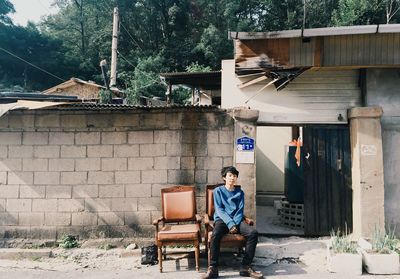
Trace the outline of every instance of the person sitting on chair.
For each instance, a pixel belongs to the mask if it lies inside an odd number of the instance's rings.
[[[254,257],[256,247],[258,240],[258,231],[244,220],[244,192],[239,188],[235,188],[239,172],[234,166],[222,167],[221,174],[225,184],[214,189],[213,194],[215,211],[214,216],[214,229],[212,233],[210,246],[211,252],[211,258],[207,273],[202,276],[202,279],[215,278],[219,277],[218,270],[218,263],[220,251],[220,243],[223,236],[229,233],[234,234],[238,233],[246,237],[246,242],[245,253],[242,262],[239,274],[240,276],[256,278],[263,278],[263,275],[259,272],[254,271],[250,265]]]

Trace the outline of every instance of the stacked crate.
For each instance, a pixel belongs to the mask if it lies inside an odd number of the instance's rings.
[[[296,203],[291,203],[287,201],[282,201],[282,207],[280,211],[280,220],[282,225],[295,229],[304,229],[304,204]]]

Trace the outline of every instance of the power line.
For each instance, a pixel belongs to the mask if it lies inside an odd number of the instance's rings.
[[[40,1],[42,0],[37,0],[41,6],[49,12],[49,14],[53,13]]]
[[[130,37],[137,46],[139,49],[143,51],[143,50],[137,42],[129,32],[126,27],[121,23],[123,22],[120,22],[120,24]]]
[[[131,62],[128,60],[117,50],[118,55],[122,56],[120,57],[122,58],[129,64],[133,67],[135,67],[132,62]]]
[[[0,50],[1,50],[14,57],[26,63],[35,68],[52,76],[64,82],[65,80],[45,70],[31,63],[16,55],[1,47],[0,46]]]

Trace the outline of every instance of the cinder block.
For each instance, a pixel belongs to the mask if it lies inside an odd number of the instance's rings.
[[[58,212],[80,212],[84,211],[85,208],[84,203],[84,199],[58,199]]]
[[[0,171],[21,171],[22,169],[22,159],[6,159],[2,158],[1,160],[0,158]]]
[[[30,128],[34,127],[34,115],[24,114],[20,114],[18,115],[14,114],[10,114],[9,117],[9,127],[12,128]]]
[[[44,224],[44,213],[19,213],[19,220],[18,225],[23,226],[43,226]]]
[[[119,127],[135,127],[139,126],[139,114],[125,113],[123,114],[115,114],[114,121],[114,125],[112,126]]]
[[[57,199],[50,199],[46,198],[48,199],[36,199],[32,200],[32,211],[35,212],[57,212]]]
[[[115,183],[120,184],[126,184],[139,183],[141,182],[140,177],[140,171],[118,171],[116,172],[115,173]]]
[[[139,156],[139,145],[115,145],[114,148],[114,157],[122,158],[125,157],[135,157]]]
[[[192,144],[182,144],[176,143],[178,144],[166,144],[166,155],[169,156],[192,156],[193,152]]]
[[[111,199],[103,198],[99,198],[95,199],[85,199],[85,211],[94,212],[107,212],[111,210]]]
[[[154,159],[155,163],[154,165],[154,169],[158,170],[175,169],[180,169],[180,165],[181,159],[180,157],[155,157]]]
[[[207,156],[208,152],[208,145],[206,144],[193,144],[192,149],[193,147],[193,156]]]
[[[199,170],[221,170],[222,166],[223,166],[222,163],[223,162],[222,157],[197,157],[196,160],[196,169]]]
[[[6,203],[6,199],[0,199],[0,212],[4,212],[5,211]]]
[[[74,144],[74,133],[70,132],[50,132],[49,135],[49,144],[59,145],[68,144]]]
[[[49,171],[74,171],[74,159],[60,159],[56,158],[58,159],[49,159]]]
[[[153,131],[133,131],[128,133],[128,143],[133,144],[143,144],[145,143],[149,144],[154,142],[153,133]]]
[[[157,130],[159,131],[154,131],[154,143],[180,143],[181,139],[181,132],[178,130]]]
[[[89,172],[88,173],[88,184],[113,184],[114,182],[114,172],[98,171],[91,171]],[[120,182],[115,182],[118,183]]]
[[[102,132],[101,135],[101,143],[104,144],[126,144],[127,142],[127,133],[125,132]]]
[[[33,150],[35,159],[36,158],[59,158],[60,156],[60,146],[34,146]]]
[[[219,133],[219,143],[224,143],[233,145],[234,143],[234,137],[233,130],[220,130]]]
[[[76,128],[74,129],[82,128],[86,128],[87,126],[86,119],[86,115],[84,114],[72,114],[68,115],[61,115],[60,118],[60,123],[61,127],[66,128]]]
[[[71,186],[46,186],[46,197],[49,198],[71,198],[72,188]]]
[[[72,189],[72,198],[81,198],[98,197],[98,185],[74,185]]]
[[[45,128],[60,127],[60,116],[57,114],[52,114],[36,114],[35,117],[35,127],[41,128]]]
[[[127,170],[127,158],[102,158],[101,161],[101,167],[102,171],[106,171],[123,170]]]
[[[31,212],[32,204],[32,200],[30,199],[7,199],[6,204],[6,210],[12,212]]]
[[[125,193],[126,197],[151,197],[151,184],[126,184],[125,187]]]
[[[138,202],[137,198],[114,198],[110,201],[112,201],[112,211],[121,212],[128,212],[137,211],[138,203]]]
[[[0,145],[20,145],[22,141],[22,133],[20,132],[0,132]]]
[[[208,130],[207,133],[207,141],[208,145],[210,143],[219,143],[219,132],[216,130]]]
[[[3,158],[7,158],[8,156],[8,150],[7,146],[0,146],[0,159]]]
[[[101,169],[100,158],[83,158],[81,159],[75,159],[75,170],[78,171],[98,171]]]
[[[129,225],[128,226],[133,224],[138,225],[144,225],[151,224],[151,213],[148,211],[142,211],[140,212],[125,212],[125,225]]]
[[[98,213],[98,225],[124,225],[124,213],[105,212],[102,212]]]
[[[19,196],[19,186],[17,185],[7,186],[9,185],[1,185],[0,188],[0,198],[18,198]]]
[[[152,184],[151,189],[151,196],[154,197],[160,197],[161,195],[161,189],[171,187],[175,185],[171,184]]]
[[[22,143],[25,145],[48,145],[49,143],[49,133],[45,132],[23,132],[22,139]]]
[[[55,185],[60,183],[60,173],[58,172],[35,172],[34,175],[34,184],[51,184]]]
[[[86,146],[76,146],[78,145],[68,146],[65,145],[61,146],[61,157],[64,158],[79,158],[86,157]]]
[[[93,114],[87,114],[87,127],[95,128],[100,127],[106,128],[108,127],[112,127],[113,121],[113,117],[109,117],[112,116],[108,113],[102,114],[98,112],[94,112]]]
[[[167,170],[151,170],[147,171],[142,171],[142,183],[165,183],[167,180]],[[133,180],[131,183],[134,182]]]
[[[194,170],[168,170],[168,183],[185,184],[193,184],[194,182]]]
[[[35,198],[33,199],[40,198],[45,198],[45,186],[20,186],[20,193],[19,197],[22,198]]]
[[[87,153],[88,157],[95,158],[100,158],[113,157],[113,146],[111,145],[96,145],[94,146],[87,146]]]
[[[23,158],[22,161],[23,170],[26,171],[47,171],[48,169],[48,159],[37,159]]]
[[[10,145],[9,148],[8,153],[8,157],[11,158],[32,158],[33,156],[33,146],[27,145],[26,146],[22,145],[17,146],[19,145],[14,146]]]
[[[1,185],[7,184],[7,172],[3,171],[4,172],[0,172],[0,185]]]
[[[207,171],[203,170],[195,170],[195,182],[196,184],[203,183],[207,183]]]
[[[178,130],[182,128],[182,121],[184,117],[184,114],[181,112],[175,112],[173,113],[167,113],[166,116],[166,123],[168,128],[171,129],[178,129]]]
[[[128,169],[131,170],[149,170],[153,169],[154,163],[154,158],[152,157],[139,157],[135,158],[129,158],[128,161]]]
[[[140,157],[148,157],[161,156],[165,156],[166,152],[166,149],[165,144],[141,144],[140,147]]]
[[[220,171],[216,170],[210,170],[208,171],[207,172],[207,184],[217,184],[222,182],[223,181],[221,177]]]
[[[233,154],[233,145],[231,144],[209,144],[208,147],[208,154],[210,157],[221,156],[232,156]]]
[[[165,113],[159,113],[149,112],[145,112],[140,115],[140,125],[141,127],[152,128],[167,128],[166,119]]]
[[[181,169],[194,169],[195,167],[195,157],[182,157],[181,160]]]
[[[61,172],[61,184],[78,185],[86,184],[87,182],[87,172]]]
[[[0,226],[13,226],[18,225],[18,213],[14,212],[4,212],[0,213]]]
[[[99,188],[99,197],[102,198],[108,198],[115,197],[113,198],[120,197],[124,197],[124,186],[122,185],[100,185]]]
[[[182,143],[206,143],[207,141],[207,130],[183,130],[182,135]]]
[[[45,216],[45,225],[58,226],[67,226],[71,225],[71,213],[47,213],[46,211]]]
[[[33,184],[33,172],[8,172],[8,183],[6,184],[13,185],[28,185]]]
[[[87,145],[100,144],[100,138],[101,140],[100,133],[101,132],[79,132],[75,134],[75,144]]]
[[[233,157],[229,156],[230,157],[224,157],[223,160],[223,166],[232,166],[233,164]]]
[[[75,213],[72,213],[72,226],[93,226],[97,225],[97,215],[96,213],[84,212],[79,212]]]
[[[161,209],[161,200],[159,197],[153,198],[138,198],[138,211],[160,211]]]

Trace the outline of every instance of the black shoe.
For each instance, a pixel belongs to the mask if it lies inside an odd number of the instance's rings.
[[[217,277],[219,277],[218,268],[213,266],[210,266],[208,269],[207,273],[202,275],[201,279],[219,278]]]
[[[261,272],[256,271],[250,266],[241,266],[241,268],[239,274],[241,276],[246,277],[250,277],[254,278],[259,279],[263,278],[263,276]]]

